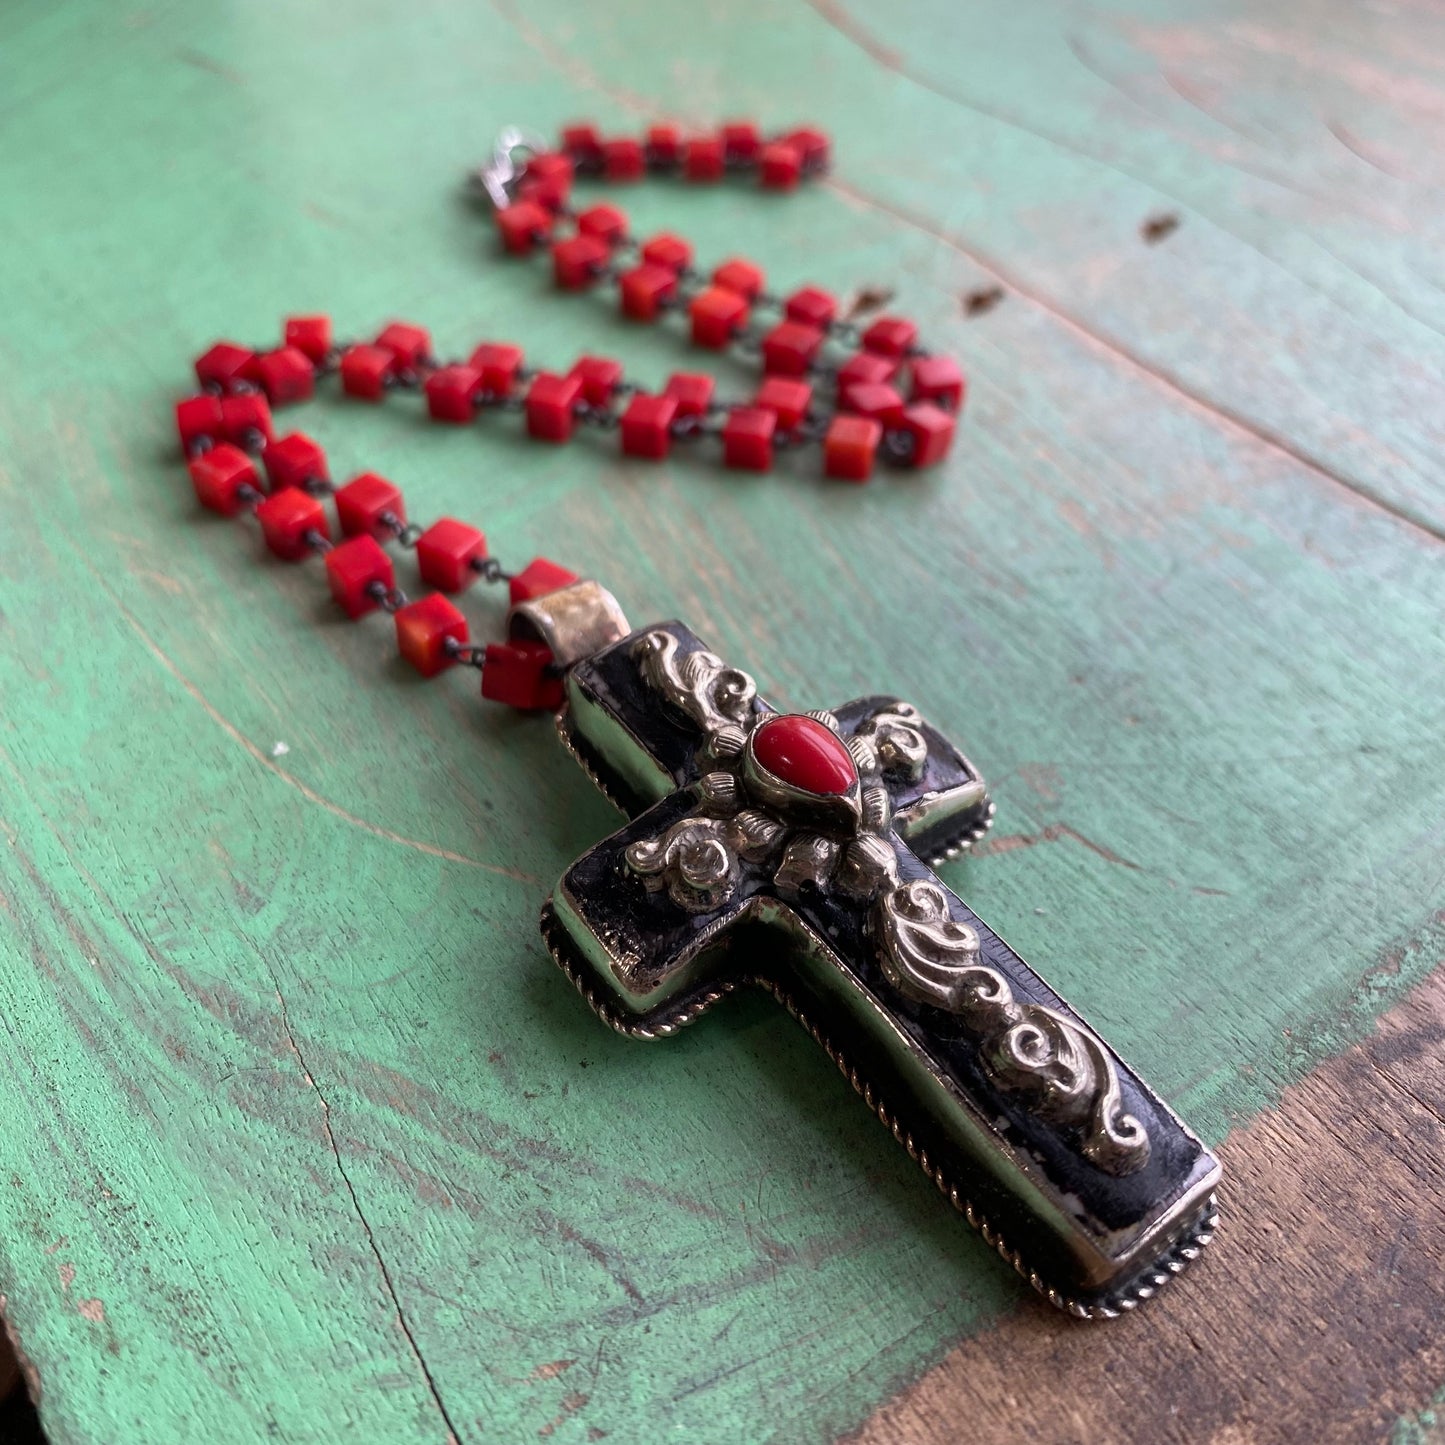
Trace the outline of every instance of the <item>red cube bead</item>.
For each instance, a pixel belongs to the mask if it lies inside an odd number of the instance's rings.
[[[806,414],[811,403],[813,388],[809,383],[788,377],[774,375],[766,378],[756,394],[754,405],[772,411],[783,430],[790,431],[799,425]]]
[[[404,501],[400,489],[387,479],[375,473],[363,473],[341,487],[334,498],[342,533],[347,536],[370,535],[380,538],[391,537],[406,520]]]
[[[329,540],[329,530],[325,510],[321,499],[292,486],[268,496],[257,508],[256,512],[267,547],[279,558],[290,561],[300,560],[313,550],[313,536]]]
[[[553,667],[553,653],[544,643],[533,641],[514,641],[505,643],[489,643],[485,650],[480,692],[484,698],[525,710],[557,709],[562,705],[564,694],[563,681]]]
[[[895,428],[901,424],[905,405],[904,399],[895,388],[885,383],[861,383],[850,386],[841,403],[847,411],[879,422],[886,428]]]
[[[513,254],[526,254],[550,236],[554,222],[552,212],[535,200],[521,199],[495,212],[495,223],[505,249]]]
[[[315,368],[310,359],[296,348],[283,347],[257,357],[255,364],[256,379],[272,406],[286,405],[306,400],[313,395],[315,384]]]
[[[928,402],[912,404],[904,410],[901,427],[912,438],[912,449],[908,461],[912,467],[925,467],[940,461],[950,449],[954,435],[956,422],[955,416]]]
[[[468,365],[481,372],[483,390],[488,396],[498,398],[511,396],[523,365],[524,355],[521,348],[508,343],[484,343],[475,348]]]
[[[222,428],[227,439],[243,447],[263,446],[272,440],[272,419],[269,405],[263,394],[252,392],[226,396],[221,399]]]
[[[486,559],[486,538],[480,530],[451,518],[442,518],[425,530],[417,540],[416,549],[417,566],[423,579],[428,585],[445,592],[461,591],[478,576],[476,564]]]
[[[533,559],[524,569],[509,580],[509,598],[513,605],[534,600],[580,581],[578,574],[546,558],[539,557]]]
[[[872,353],[859,352],[842,364],[836,373],[837,395],[840,402],[845,404],[850,388],[860,384],[890,383],[898,370],[898,364],[895,360]]]
[[[731,468],[761,471],[770,470],[773,460],[773,443],[778,419],[774,412],[760,407],[737,407],[730,411],[722,432],[725,465]]]
[[[862,334],[861,343],[864,351],[901,360],[917,339],[918,329],[915,323],[904,318],[884,316],[873,321]]]
[[[564,128],[561,137],[561,149],[578,164],[594,166],[600,163],[602,154],[602,143],[596,127],[589,123],[575,123]]]
[[[472,365],[450,365],[432,372],[425,381],[424,388],[429,413],[433,419],[454,423],[469,423],[475,418],[478,393],[483,389],[483,373]]]
[[[742,258],[731,258],[717,267],[712,276],[712,284],[735,292],[750,302],[755,300],[765,286],[765,273],[760,267]]]
[[[649,127],[646,133],[645,151],[648,164],[659,167],[671,167],[677,164],[681,155],[681,140],[679,128],[671,124],[658,124]]]
[[[233,515],[248,502],[247,490],[259,494],[261,490],[258,474],[250,457],[233,445],[221,443],[189,461],[188,468],[197,498],[205,507],[225,515]]]
[[[360,344],[349,347],[341,356],[340,371],[343,389],[347,395],[369,401],[381,400],[394,369],[394,358],[390,351],[375,345]]]
[[[249,349],[228,341],[217,342],[197,359],[193,365],[201,387],[228,391],[238,382],[251,380],[254,376],[255,353]]]
[[[805,286],[789,295],[784,302],[785,319],[825,330],[835,319],[838,307],[836,299],[829,293],[819,288]]]
[[[759,182],[766,188],[780,190],[790,190],[798,186],[802,173],[802,156],[798,148],[787,142],[774,142],[764,147],[759,158]]]
[[[721,134],[725,159],[740,164],[749,164],[757,158],[763,143],[757,125],[749,120],[723,124]]]
[[[273,493],[289,488],[306,488],[316,482],[325,483],[329,481],[329,470],[324,450],[318,443],[304,434],[297,432],[286,435],[263,448],[262,458]]]
[[[690,303],[691,333],[694,344],[715,349],[727,346],[737,331],[746,324],[749,313],[748,301],[735,291],[715,285],[699,293]]]
[[[532,438],[564,443],[572,436],[575,419],[574,409],[582,394],[582,380],[574,375],[562,376],[541,371],[532,381],[525,400],[526,424]]]
[[[544,152],[529,156],[522,174],[523,182],[546,188],[562,200],[569,194],[575,172],[574,162],[569,155],[553,152]]]
[[[664,232],[650,238],[642,244],[640,254],[644,262],[678,272],[690,265],[694,253],[690,243],[675,234]]]
[[[576,290],[591,286],[599,279],[609,255],[609,246],[597,236],[578,234],[553,244],[552,251],[555,284],[561,289]]]
[[[633,396],[621,417],[620,427],[622,452],[626,455],[662,460],[668,455],[672,438],[671,426],[678,413],[678,401],[675,396],[638,394]]]
[[[693,416],[705,414],[710,408],[715,387],[714,378],[708,374],[674,373],[669,378],[664,388],[664,394],[677,399],[679,416]]]
[[[853,415],[837,415],[830,423],[823,442],[824,466],[825,475],[832,478],[857,482],[867,481],[871,474],[878,446],[883,436],[883,427],[881,423],[868,417]]]
[[[626,238],[629,224],[625,212],[614,206],[606,204],[597,204],[586,209],[577,216],[576,225],[579,233],[593,236],[611,246]]]
[[[602,169],[608,179],[615,182],[630,182],[641,178],[644,170],[644,150],[641,140],[629,137],[606,140],[602,144]]]
[[[410,323],[393,322],[385,327],[377,337],[374,344],[383,350],[390,352],[398,369],[414,371],[429,359],[431,351],[431,339],[427,329]]]
[[[795,321],[782,321],[762,337],[761,348],[765,372],[778,375],[791,376],[803,375],[810,369],[823,343],[824,334],[816,328]]]
[[[663,266],[645,263],[625,271],[618,279],[621,308],[624,315],[639,321],[653,321],[676,296],[678,278],[674,271]]]
[[[805,172],[813,173],[827,168],[830,158],[830,141],[826,134],[816,129],[804,127],[794,130],[781,138],[799,151]]]
[[[328,551],[324,559],[330,588],[333,598],[351,618],[355,619],[375,609],[380,603],[374,594],[379,587],[389,593],[394,587],[394,571],[391,559],[370,534],[352,537]]]
[[[910,396],[914,402],[930,401],[947,410],[961,411],[967,390],[965,379],[956,361],[951,357],[942,354],[915,358],[912,364]]]
[[[514,189],[514,203],[524,201],[539,205],[550,214],[558,212],[567,204],[571,187],[558,180],[547,180],[525,176]]]
[[[623,365],[614,359],[594,356],[584,356],[574,363],[569,374],[582,381],[582,399],[594,406],[604,406],[610,403],[623,376]]]
[[[466,617],[445,597],[438,593],[433,593],[399,608],[394,615],[398,648],[401,654],[424,677],[433,676],[453,665],[456,659],[451,645],[467,645],[469,635]]]
[[[688,140],[683,147],[683,171],[689,181],[708,182],[720,179],[724,169],[724,154],[722,140],[718,137],[696,137]]]
[[[332,324],[328,315],[315,315],[287,317],[284,323],[284,345],[302,352],[314,363],[318,365],[325,361],[330,352],[332,344]]]
[[[203,395],[185,399],[178,403],[175,410],[176,423],[183,451],[188,453],[201,443],[218,441],[225,435],[221,399],[213,395]]]

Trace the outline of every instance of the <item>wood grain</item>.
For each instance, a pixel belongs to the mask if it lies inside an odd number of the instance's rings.
[[[1408,2],[1386,20],[1351,2],[1254,10],[1157,0],[1106,10],[913,0],[893,7],[528,3],[118,7],[80,0],[11,9],[0,54],[0,229],[6,268],[0,348],[0,1017],[0,1289],[57,1445],[124,1440],[832,1439],[959,1346],[1019,1330],[1017,1285],[958,1224],[789,1021],[748,999],[656,1050],[604,1034],[541,953],[533,920],[550,882],[614,820],[538,723],[482,709],[456,676],[423,686],[393,658],[386,627],[337,619],[313,570],[268,565],[242,530],[195,515],[167,419],[192,355],[220,335],[264,341],[284,312],[329,309],[348,335],[403,315],[430,324],[442,352],[515,336],[540,363],[605,350],[645,383],[697,361],[672,332],[625,327],[600,300],[554,297],[542,273],[498,259],[456,184],[501,121],[812,120],[835,132],[839,167],[826,185],[786,198],[648,184],[625,198],[639,232],[675,225],[710,259],[756,255],[774,284],[888,292],[971,372],[969,424],[940,472],[831,491],[802,466],[747,481],[705,464],[627,465],[593,442],[538,449],[495,427],[438,432],[406,408],[322,404],[294,415],[345,474],[374,467],[403,485],[415,514],[474,517],[508,563],[545,551],[608,582],[637,623],[679,614],[781,700],[809,707],[894,688],[965,744],[996,786],[998,835],[948,878],[1211,1139],[1246,1139],[1228,1249],[1297,1271],[1298,1299],[1317,1287],[1263,1212],[1290,1199],[1269,1120],[1441,963],[1442,608],[1440,179],[1432,123],[1443,108],[1437,12]],[[1342,1421],[1429,1408],[1440,1331],[1419,1326],[1419,1366],[1361,1374]],[[1376,1349],[1418,1295],[1376,1282],[1373,1314],[1322,1320],[1320,1351]],[[1361,1172],[1395,1179],[1386,1140],[1360,1137]],[[1434,1219],[1423,1183],[1398,1206],[1428,1242]],[[475,630],[495,632],[501,609],[469,597]]]

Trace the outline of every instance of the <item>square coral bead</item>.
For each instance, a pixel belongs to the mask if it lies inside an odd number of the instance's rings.
[[[663,123],[650,126],[646,131],[645,150],[648,165],[663,169],[674,167],[680,159],[682,145],[679,128],[675,125]]]
[[[505,249],[514,254],[526,254],[550,237],[554,222],[552,212],[535,200],[518,200],[495,212],[495,223]]]
[[[185,399],[177,404],[175,410],[176,423],[183,451],[189,453],[201,444],[218,441],[225,435],[221,399],[213,395],[202,395]]]
[[[382,589],[389,593],[394,587],[394,571],[391,559],[371,535],[359,535],[341,543],[326,553],[324,562],[333,599],[354,620],[380,606],[375,591]]]
[[[843,399],[844,408],[849,412],[878,421],[886,428],[895,428],[901,424],[905,405],[904,399],[893,386],[883,383],[851,385]]]
[[[272,553],[283,560],[294,561],[302,559],[313,550],[313,537],[328,539],[330,534],[324,507],[319,498],[294,487],[289,487],[265,499],[256,510],[266,544]]]
[[[762,149],[759,159],[759,180],[764,187],[777,190],[792,190],[800,183],[803,168],[801,151],[789,142],[773,142]]]
[[[861,343],[864,350],[879,355],[901,359],[917,339],[918,329],[915,323],[904,318],[884,316],[871,323],[862,334]]]
[[[775,414],[782,429],[790,431],[798,426],[806,414],[811,403],[813,388],[809,383],[788,377],[770,376],[764,380],[756,395],[754,404]]]
[[[270,407],[264,395],[254,392],[226,396],[221,399],[222,429],[227,440],[240,446],[255,449],[268,444],[272,439],[272,419]]]
[[[641,178],[644,171],[644,151],[642,142],[636,138],[627,137],[607,140],[602,143],[602,167],[604,175],[610,180],[616,182],[631,182]]]
[[[578,234],[553,244],[552,253],[555,283],[560,289],[578,290],[587,288],[600,279],[610,253],[607,243],[594,235]]]
[[[731,411],[724,425],[722,435],[725,465],[731,468],[759,471],[770,470],[773,460],[773,444],[777,423],[775,412],[759,407],[738,407]]]
[[[284,345],[302,352],[314,363],[318,365],[325,361],[330,352],[332,344],[332,321],[326,314],[287,317],[284,323]]]
[[[525,400],[526,425],[532,438],[560,443],[570,439],[575,425],[575,408],[581,397],[582,381],[576,376],[562,376],[541,371],[532,381]]]
[[[956,361],[951,357],[942,354],[915,358],[911,367],[910,397],[915,402],[930,401],[947,410],[958,411],[963,407],[966,390],[965,379]]]
[[[739,164],[749,164],[757,158],[763,142],[757,125],[750,121],[737,121],[724,124],[721,129],[721,136],[725,158],[729,161]]]
[[[270,483],[270,491],[277,492],[286,488],[307,488],[316,483],[329,483],[329,471],[325,453],[320,444],[304,434],[295,431],[263,448],[262,458]]]
[[[477,565],[487,556],[485,535],[478,529],[451,518],[442,518],[426,529],[416,541],[416,557],[419,573],[428,585],[444,592],[454,592],[464,590],[478,575]]]
[[[714,271],[712,277],[713,284],[737,293],[750,302],[756,299],[765,286],[765,273],[760,267],[744,259],[732,258],[719,265]]]
[[[453,645],[467,645],[469,635],[466,617],[445,597],[438,593],[433,593],[397,609],[394,616],[399,653],[425,677],[431,677],[455,664]]]
[[[830,422],[823,444],[825,476],[841,480],[864,482],[871,476],[878,447],[883,435],[883,425],[877,421],[864,416],[838,415]]]
[[[556,152],[540,152],[529,157],[524,168],[523,176],[526,181],[547,183],[561,187],[564,195],[570,189],[575,173],[575,165],[570,156]]]
[[[488,644],[485,650],[481,684],[482,697],[524,710],[554,710],[562,705],[564,694],[563,682],[553,666],[553,653],[544,643],[532,641],[512,641]]]
[[[378,538],[392,537],[398,528],[405,525],[406,515],[402,492],[392,482],[375,473],[364,473],[342,486],[336,493],[334,499],[341,530],[345,536],[371,535]]]
[[[188,468],[196,496],[203,506],[225,515],[234,515],[261,492],[259,476],[250,457],[233,445],[223,443],[190,460]]]
[[[817,287],[802,287],[788,296],[784,302],[784,314],[787,319],[824,330],[833,322],[837,314],[838,303],[831,294]]]
[[[349,396],[368,401],[380,400],[393,373],[395,364],[392,352],[379,346],[360,344],[348,348],[341,356],[340,371],[343,390]]]
[[[622,273],[618,280],[621,308],[624,315],[639,321],[653,321],[676,296],[678,281],[676,272],[661,265],[644,263]]]
[[[575,219],[578,233],[594,236],[611,247],[626,238],[628,230],[628,219],[626,213],[614,206],[607,204],[597,204],[582,211]]]
[[[810,369],[823,343],[824,334],[817,328],[793,321],[783,321],[767,332],[760,343],[766,373],[788,376],[802,376]]]
[[[691,265],[693,249],[690,243],[674,234],[664,232],[650,238],[642,245],[640,253],[644,262],[678,272]]]
[[[525,355],[520,347],[506,343],[481,343],[470,356],[469,365],[482,373],[483,390],[487,396],[498,398],[511,396],[522,370]]]
[[[836,375],[837,395],[840,403],[846,403],[849,388],[857,384],[890,383],[898,371],[897,360],[868,352],[859,352],[852,356],[839,367]]]
[[[201,387],[229,391],[236,383],[254,379],[255,352],[232,342],[223,341],[217,343],[195,360],[194,369]]]
[[[735,291],[715,285],[699,293],[690,303],[691,333],[694,344],[715,349],[725,347],[748,319],[749,307],[747,300]]]
[[[813,173],[827,169],[830,158],[830,141],[825,133],[814,128],[806,127],[794,130],[781,138],[799,152],[805,173]]]
[[[569,374],[582,382],[582,398],[593,406],[605,406],[611,402],[615,392],[623,377],[622,363],[611,358],[591,356],[584,356],[573,365]]]
[[[595,167],[600,164],[602,156],[602,144],[598,130],[592,123],[572,123],[563,129],[561,136],[561,150],[579,166]]]
[[[432,372],[425,381],[424,387],[429,415],[435,420],[461,424],[474,420],[477,407],[477,398],[483,387],[483,373],[474,367],[463,365],[451,365]]]
[[[313,395],[315,387],[315,368],[310,359],[294,347],[283,347],[258,357],[255,362],[255,378],[272,406],[286,405],[306,400]]]
[[[620,420],[621,448],[625,455],[661,460],[668,456],[672,439],[671,426],[678,412],[678,401],[674,396],[638,394],[632,397]]]
[[[936,463],[944,458],[952,445],[956,422],[954,415],[930,403],[912,404],[904,410],[900,428],[911,438],[911,453],[907,462],[914,467],[926,467]]]
[[[509,600],[513,605],[533,600],[580,581],[578,574],[546,558],[539,557],[534,559],[519,573],[509,580]]]
[[[705,373],[673,373],[664,386],[664,394],[676,398],[678,405],[677,411],[679,416],[697,416],[706,414],[711,405],[715,388],[714,377]]]
[[[431,352],[431,339],[427,329],[411,323],[394,322],[387,325],[377,337],[375,343],[377,347],[390,352],[397,367],[406,370],[415,370],[429,359]]]
[[[695,137],[684,143],[682,163],[684,174],[688,180],[698,182],[710,182],[720,179],[724,170],[724,155],[723,144],[720,137]]]

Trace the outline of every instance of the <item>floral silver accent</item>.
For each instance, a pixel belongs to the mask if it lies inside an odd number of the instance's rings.
[[[680,656],[678,638],[660,629],[645,633],[634,646],[633,653],[648,684],[663,694],[667,701],[684,711],[704,732],[713,733],[730,725],[748,727],[751,723],[756,687],[752,678],[742,670],[727,666],[716,654],[703,650]]]
[[[872,922],[885,975],[899,991],[916,1000],[958,1014],[980,1037],[980,1057],[999,1085],[1032,1094],[1043,1118],[1084,1128],[1083,1154],[1107,1173],[1124,1176],[1146,1163],[1151,1145],[1140,1121],[1123,1109],[1121,1089],[1112,1058],[1093,1032],[1051,1008],[1016,1000],[1004,976],[980,961],[980,941],[975,929],[952,918],[944,889],[928,879],[916,879],[893,888],[878,899]]]
[[[914,780],[921,776],[928,752],[927,742],[922,731],[922,717],[911,704],[898,700],[876,711],[858,725],[854,736],[872,741],[876,749],[879,764],[884,771],[899,772]]]
[[[626,851],[625,858],[628,869],[639,876],[650,891],[660,891],[664,886],[673,902],[689,912],[708,912],[722,905],[734,891],[738,872],[737,857],[726,841],[728,823],[713,819],[690,817],[675,823],[662,837],[635,842]]]

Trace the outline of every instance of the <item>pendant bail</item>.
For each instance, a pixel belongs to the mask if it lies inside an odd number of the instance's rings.
[[[482,165],[469,172],[468,179],[472,187],[484,194],[496,210],[504,210],[513,202],[509,187],[520,177],[521,169],[514,157],[520,151],[530,155],[543,153],[547,148],[546,143],[541,137],[518,126],[511,125],[503,128],[496,138],[490,159]]]
[[[557,666],[565,668],[610,646],[629,635],[631,628],[617,601],[609,591],[593,580],[586,579],[513,606],[509,610],[507,622],[509,638],[514,641],[540,640],[550,648]]]

